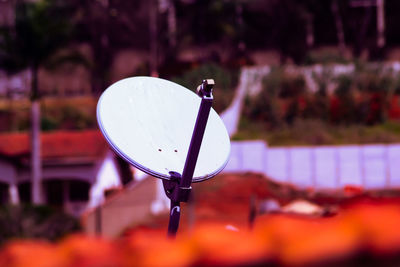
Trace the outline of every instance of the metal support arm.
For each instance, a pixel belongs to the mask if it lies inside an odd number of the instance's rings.
[[[168,237],[175,237],[179,225],[180,215],[180,202],[187,202],[189,198],[192,187],[191,186],[193,176],[203,138],[209,115],[212,106],[213,98],[212,93],[214,82],[211,78],[207,80],[203,80],[201,85],[198,87],[197,92],[202,99],[196,121],[189,148],[182,175],[176,172],[170,172],[171,178],[170,180],[163,180],[164,189],[167,197],[171,199],[170,214],[170,219],[168,229]]]

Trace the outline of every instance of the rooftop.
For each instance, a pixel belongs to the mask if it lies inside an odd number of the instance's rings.
[[[61,131],[45,132],[41,133],[41,151],[42,159],[79,158],[97,158],[105,153],[108,147],[100,131],[96,130],[86,130],[82,131]],[[26,131],[21,133],[4,133],[0,134],[0,155],[7,157],[15,157],[17,158],[29,155],[31,151],[30,140],[30,135]]]

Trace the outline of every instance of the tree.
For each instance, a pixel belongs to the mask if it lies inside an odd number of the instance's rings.
[[[337,0],[332,0],[331,8],[333,16],[335,20],[336,29],[337,33],[338,47],[341,54],[344,54],[346,49],[345,38],[342,20],[339,10],[339,6]]]
[[[43,203],[41,188],[41,177],[40,126],[40,96],[38,72],[58,49],[65,46],[71,34],[72,26],[68,21],[71,15],[72,10],[61,0],[43,0],[35,2],[28,2],[18,1],[15,7],[15,21],[14,25],[3,28],[0,40],[0,66],[10,73],[19,71],[28,68],[31,72],[31,137],[31,160],[32,198],[33,204],[39,204]]]
[[[307,10],[307,5],[304,4],[305,1],[282,0],[276,1],[270,1],[270,4],[266,8],[264,16],[267,15],[270,19],[270,25],[273,25],[268,33],[273,44],[281,53],[281,62],[284,63],[289,59],[293,60],[296,63],[302,63],[308,50],[307,43],[307,36],[313,31],[311,21],[312,17],[312,13]],[[313,44],[315,40],[309,41],[308,45]]]
[[[76,20],[77,26],[77,41],[89,45],[91,52],[90,64],[92,93],[99,94],[109,86],[111,81],[111,72],[114,59],[118,52],[126,48],[147,49],[150,43],[149,24],[149,17],[150,13],[149,9],[155,1],[98,0],[100,1],[84,0],[79,1],[75,0],[73,4],[79,12]]]

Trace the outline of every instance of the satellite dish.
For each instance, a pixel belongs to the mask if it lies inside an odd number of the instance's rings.
[[[170,171],[182,173],[194,128],[201,100],[196,94],[182,86],[164,79],[149,77],[134,77],[121,80],[113,84],[101,95],[97,107],[97,117],[100,129],[111,147],[123,158],[135,167],[157,178],[170,179]],[[230,149],[229,135],[222,121],[216,112],[211,109],[193,177],[193,182],[198,182],[212,177],[219,173],[225,166],[228,160]]]
[[[230,148],[230,141],[226,128],[219,116],[211,107],[213,99],[212,92],[213,80],[205,80],[199,87],[198,95],[184,87],[172,82],[163,79],[151,77],[133,77],[118,81],[105,90],[98,101],[97,110],[97,118],[100,129],[110,146],[123,158],[135,167],[155,177],[163,179],[167,196],[171,198],[171,218],[173,211],[179,211],[179,201],[186,201],[189,195],[191,182],[199,182],[213,177],[223,170],[229,158]]]

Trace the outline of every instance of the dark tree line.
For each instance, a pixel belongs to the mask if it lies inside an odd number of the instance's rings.
[[[86,66],[90,69],[93,92],[99,92],[108,86],[111,67],[116,54],[122,49],[138,49],[148,53],[148,60],[144,72],[163,75],[163,66],[176,63],[178,53],[183,49],[195,46],[202,47],[213,44],[228,52],[231,59],[245,57],[247,52],[258,49],[273,49],[279,51],[283,63],[290,59],[299,64],[305,63],[310,49],[326,45],[337,45],[342,52],[344,47],[352,51],[355,58],[367,49],[372,58],[384,58],[386,48],[400,44],[400,38],[398,34],[400,18],[397,14],[400,9],[399,0],[384,0],[385,44],[383,48],[377,47],[377,6],[355,6],[353,0],[212,0],[146,0],[125,1],[121,0],[45,1],[41,0],[30,5],[47,5],[64,6],[52,18],[56,20],[63,20],[73,28],[68,35],[69,42],[57,37],[54,32],[48,30],[49,40],[62,40],[64,46],[79,43],[89,44],[91,51],[90,58],[86,58]],[[10,5],[14,5],[18,14],[18,7],[24,4],[23,0],[7,0]],[[218,55],[204,55],[203,60],[221,61]],[[24,36],[18,40],[22,43],[35,43],[22,39],[28,36]],[[37,50],[33,44],[31,50]]]

